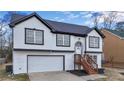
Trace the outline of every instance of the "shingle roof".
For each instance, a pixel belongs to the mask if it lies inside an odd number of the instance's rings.
[[[81,36],[85,36],[90,32],[93,30],[93,29],[86,26],[84,26],[73,24],[59,22],[48,20],[42,18],[36,13],[32,13],[32,14],[24,16],[25,15],[21,15],[13,14],[12,19],[11,17],[10,27],[12,27],[21,22],[33,16],[35,16],[41,21],[45,24],[55,33],[63,33],[76,35]],[[104,36],[99,30],[98,32],[103,38]]]
[[[26,15],[22,15],[14,14],[11,16],[11,20],[10,21],[11,23],[15,21],[20,19]]]
[[[124,38],[124,32],[123,31],[111,30],[106,30],[109,31],[114,34],[122,38]]]
[[[63,32],[67,33],[65,32],[77,34],[83,34],[81,35],[89,33],[92,29],[88,27],[84,26],[83,26],[72,24],[65,23],[53,21],[48,20],[44,20],[53,27],[56,31],[57,32]]]

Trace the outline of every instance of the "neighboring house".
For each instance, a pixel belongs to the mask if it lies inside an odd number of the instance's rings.
[[[46,20],[42,18],[36,13],[32,13],[32,14],[26,16],[18,15],[16,14],[12,16],[12,19],[10,25],[13,31],[13,70],[14,74],[23,73],[39,72],[52,71],[74,70],[74,54],[78,54],[82,55],[86,53],[93,57],[96,62],[97,62],[99,70],[100,68],[101,70],[101,57],[103,52],[103,48],[102,44],[104,36],[101,32],[96,29],[92,29],[88,27],[84,26],[71,24]]]
[[[110,30],[102,30],[103,34],[107,37],[104,39],[104,47],[103,47],[105,62],[112,64],[114,67],[123,67],[124,69],[124,32],[120,31]]]

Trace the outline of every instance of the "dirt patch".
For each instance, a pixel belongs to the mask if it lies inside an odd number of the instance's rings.
[[[120,70],[115,68],[105,68],[105,73],[103,74],[107,77],[105,78],[98,79],[95,81],[124,81],[124,75],[120,74]]]
[[[28,75],[26,74],[22,74],[14,75],[10,73],[7,73],[5,70],[5,64],[1,64],[3,65],[0,65],[0,81],[28,81],[29,79]]]
[[[106,62],[108,63],[104,63],[103,66],[103,67],[114,68],[119,68],[124,69],[124,62],[112,62],[114,63]]]

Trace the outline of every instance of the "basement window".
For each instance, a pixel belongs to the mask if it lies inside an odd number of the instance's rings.
[[[93,61],[97,63],[97,55],[90,55],[90,57],[91,57]]]

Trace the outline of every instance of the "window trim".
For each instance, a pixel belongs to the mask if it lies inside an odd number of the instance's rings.
[[[89,48],[100,48],[100,43],[99,45],[100,41],[100,38],[95,36],[89,36]],[[90,42],[90,38],[97,38],[98,40],[98,47],[95,47],[91,46]]]
[[[25,28],[25,44],[36,45],[44,45],[44,30],[37,29],[33,28]],[[42,44],[34,43],[27,43],[26,40],[26,31],[27,29],[30,30],[42,31]]]
[[[56,46],[58,46],[58,47],[70,47],[71,43],[70,40],[72,40],[70,39],[70,35],[67,34],[61,34],[61,35],[68,35],[69,36],[69,45],[59,45],[57,44],[57,36],[58,34],[56,34]],[[60,34],[60,33],[59,33]]]
[[[93,54],[94,55],[89,55],[92,59],[92,60],[97,63],[98,61],[98,56]],[[94,57],[96,57],[96,62],[94,59]]]

